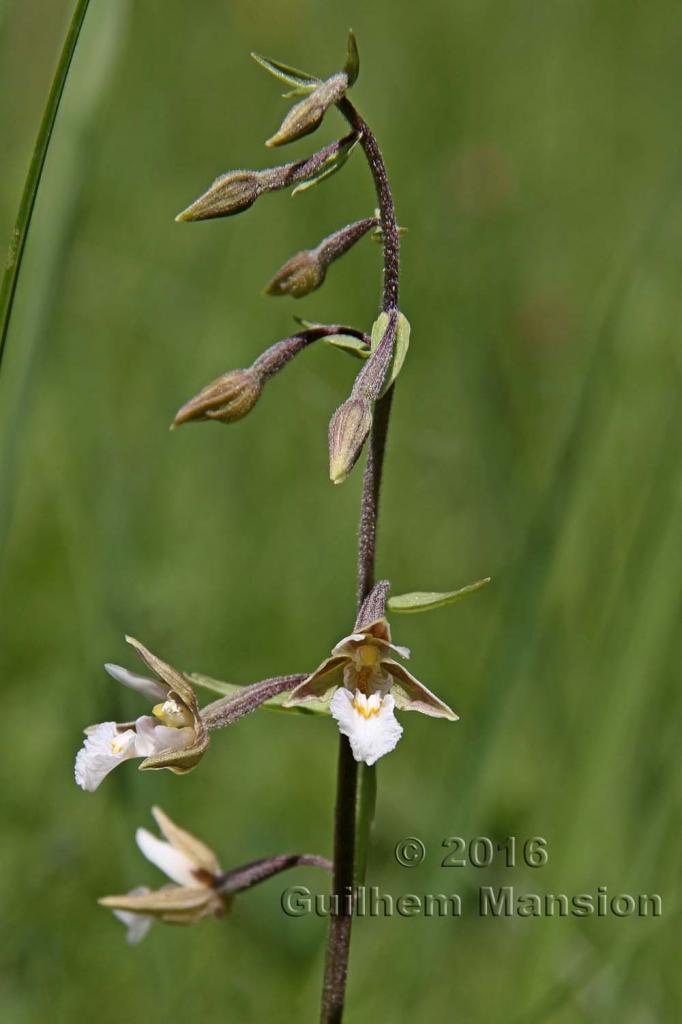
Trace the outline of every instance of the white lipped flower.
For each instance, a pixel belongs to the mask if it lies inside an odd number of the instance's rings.
[[[383,615],[388,585],[383,581],[376,585],[362,606],[352,634],[344,638],[333,648],[332,655],[291,692],[287,703],[292,706],[314,700],[330,699],[330,710],[342,734],[348,737],[355,760],[371,766],[381,757],[395,748],[404,730],[395,717],[395,709],[418,711],[426,715],[455,721],[459,716],[392,657],[409,658],[409,649],[392,644],[389,623]]]
[[[134,945],[142,940],[155,920],[178,924],[192,924],[210,915],[220,917],[228,909],[232,899],[232,895],[221,895],[216,887],[222,878],[222,872],[215,853],[195,836],[176,825],[159,807],[152,807],[152,813],[164,838],[160,839],[144,828],[137,829],[136,835],[137,845],[146,858],[168,876],[173,884],[166,885],[157,890],[140,886],[123,895],[102,897],[97,902],[111,910],[127,928],[127,941]]]
[[[156,657],[134,638],[126,637],[158,679],[151,679],[137,675],[120,666],[108,664],[104,667],[115,680],[140,693],[154,704],[151,715],[143,715],[129,723],[104,722],[85,728],[85,741],[77,755],[75,765],[75,781],[83,789],[92,793],[117,765],[134,758],[144,758],[141,769],[167,768],[177,773],[183,773],[192,769],[204,753],[209,741],[208,732],[201,718],[193,689],[184,675]]]

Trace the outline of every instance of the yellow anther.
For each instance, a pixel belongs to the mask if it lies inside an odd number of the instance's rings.
[[[165,702],[157,704],[152,708],[154,716],[158,718],[163,725],[173,728],[181,728],[192,724],[193,720],[192,715],[188,708],[169,697]]]
[[[380,661],[380,652],[377,647],[365,644],[359,647],[357,653],[361,665],[370,668],[376,667]]]

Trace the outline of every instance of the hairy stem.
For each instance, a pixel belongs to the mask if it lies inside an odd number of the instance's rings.
[[[53,79],[25,181],[0,289],[0,365],[3,356],[24,250],[42,174],[59,106],[82,26],[89,4],[89,0],[78,0],[75,7]]]
[[[285,676],[273,677],[240,689],[233,694],[220,698],[203,707],[200,711],[200,716],[209,731],[225,728],[275,696],[293,688],[306,678],[306,674],[295,674]]]
[[[374,584],[379,497],[389,421],[394,390],[392,386],[380,401],[376,404],[364,477],[361,504],[359,531],[357,579],[357,604],[359,608]]]
[[[332,863],[325,858],[311,854],[283,854],[277,856],[261,859],[228,871],[213,880],[213,886],[222,894],[229,894],[242,891],[262,882],[286,870],[299,866],[309,866],[318,867],[328,871],[332,871]]]
[[[301,351],[309,345],[323,338],[349,334],[363,341],[369,346],[371,339],[362,332],[343,325],[314,325],[302,331],[298,334],[282,340],[272,345],[261,354],[252,365],[252,369],[262,374],[264,380],[268,379],[278,372]]]
[[[399,282],[399,256],[400,242],[393,198],[383,158],[375,137],[366,123],[349,100],[345,97],[338,103],[338,108],[353,129],[361,134],[360,143],[364,151],[374,180],[379,206],[384,248],[384,273],[382,307],[385,312],[398,306]]]
[[[351,935],[352,916],[345,896],[356,881],[364,882],[364,865],[372,814],[366,805],[369,793],[374,801],[374,778],[363,786],[364,800],[358,797],[359,770],[346,737],[341,735],[338,758],[334,845],[333,893],[337,896],[335,911],[330,919],[321,1012],[321,1024],[339,1024],[343,1014]],[[374,584],[379,495],[393,393],[392,386],[376,404],[363,483],[359,530],[357,589],[358,610]],[[379,205],[384,257],[382,309],[387,312],[397,308],[399,288],[399,237],[393,199],[383,158],[374,135],[348,99],[344,97],[337,106],[352,128],[361,133],[361,143],[373,177]],[[361,879],[356,870],[356,852],[361,850]],[[373,773],[374,769],[363,766],[363,772]]]

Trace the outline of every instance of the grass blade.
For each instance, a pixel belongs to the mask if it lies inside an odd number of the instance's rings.
[[[27,175],[9,248],[9,252],[0,290],[0,367],[2,362],[17,284],[28,232],[45,161],[62,95],[81,29],[90,0],[78,0],[73,14],[51,86]]]

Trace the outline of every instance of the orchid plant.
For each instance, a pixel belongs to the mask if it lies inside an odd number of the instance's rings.
[[[400,235],[385,164],[375,136],[347,96],[360,71],[356,39],[351,31],[344,67],[325,80],[253,53],[255,61],[286,86],[297,101],[266,146],[279,147],[314,132],[332,107],[346,120],[349,132],[305,159],[260,170],[236,170],[222,175],[175,219],[188,222],[231,216],[247,210],[264,194],[292,187],[295,195],[318,185],[340,170],[355,150],[363,151],[375,185],[378,208],[370,214],[327,235],[322,241],[289,258],[266,287],[267,295],[304,298],[322,285],[330,266],[366,236],[374,237],[383,248],[383,286],[381,310],[369,331],[341,324],[323,324],[300,320],[297,332],[267,348],[249,367],[229,371],[206,386],[177,412],[173,426],[204,420],[232,423],[250,413],[267,383],[310,344],[321,341],[361,362],[351,393],[331,417],[328,442],[331,481],[343,482],[368,444],[360,513],[356,617],[353,629],[313,671],[275,677],[242,687],[179,671],[128,637],[151,675],[139,675],[118,665],[104,666],[111,677],[146,699],[151,711],[128,723],[105,722],[87,728],[75,765],[76,782],[91,793],[118,764],[141,757],[141,770],[168,769],[180,775],[194,769],[207,752],[211,735],[261,707],[276,705],[293,713],[312,710],[335,718],[340,734],[333,862],[308,854],[279,854],[224,872],[212,850],[154,807],[153,813],[164,840],[140,828],[136,840],[143,854],[166,874],[173,883],[154,891],[134,887],[129,893],[99,900],[127,925],[129,941],[141,940],[154,920],[185,925],[227,912],[235,894],[286,869],[305,864],[332,871],[333,894],[342,895],[363,882],[375,794],[375,762],[395,748],[404,730],[395,712],[413,711],[454,722],[457,714],[402,665],[411,652],[393,643],[387,613],[416,613],[450,604],[485,585],[487,578],[447,593],[416,592],[389,598],[389,582],[375,582],[375,557],[380,487],[393,394],[409,347],[410,325],[398,306]],[[347,899],[338,899],[330,923],[322,1001],[322,1021],[339,1021],[343,1013],[352,918]],[[201,707],[197,690],[220,695]]]

